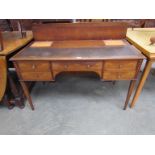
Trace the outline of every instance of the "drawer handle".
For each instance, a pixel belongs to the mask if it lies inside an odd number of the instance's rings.
[[[33,69],[37,68],[36,67],[33,63],[32,68]]]
[[[118,75],[119,80],[121,77],[121,75]]]
[[[68,65],[64,65],[64,68],[67,69],[68,67]]]
[[[88,65],[87,64],[87,68],[90,68],[92,66]]]
[[[121,66],[123,65],[119,65],[119,68],[123,67]]]

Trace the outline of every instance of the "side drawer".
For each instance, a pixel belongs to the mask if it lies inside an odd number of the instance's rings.
[[[108,71],[113,70],[122,70],[123,71],[136,70],[137,65],[138,61],[136,60],[119,60],[121,61],[117,60],[119,61],[112,60],[108,60],[110,61],[105,61],[104,68],[104,70],[110,70]]]
[[[106,80],[131,80],[135,78],[136,72],[137,71],[123,72],[124,71],[119,72],[113,71],[104,71],[103,75],[103,79]]]
[[[18,65],[21,72],[46,72],[50,71],[50,63],[49,62],[39,61],[20,61],[22,62],[18,62]]]
[[[100,61],[90,61],[86,62],[53,62],[52,65],[53,70],[69,71],[86,71],[101,70],[102,68],[102,62]]]
[[[27,81],[52,81],[53,80],[51,72],[21,72],[22,80]]]

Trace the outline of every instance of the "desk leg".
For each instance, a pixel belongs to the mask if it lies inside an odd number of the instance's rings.
[[[28,100],[32,110],[34,110],[34,108],[31,97],[29,91],[28,87],[27,86],[26,82],[22,81],[20,81],[22,87],[26,97],[27,97]]]
[[[132,101],[130,107],[133,108],[141,92],[145,82],[147,78],[150,71],[152,65],[152,61],[151,60],[147,60],[147,62],[144,70],[139,83],[134,96]]]
[[[131,80],[128,91],[125,103],[123,110],[124,109],[125,111],[128,105],[129,100],[132,94],[136,81],[137,80]]]

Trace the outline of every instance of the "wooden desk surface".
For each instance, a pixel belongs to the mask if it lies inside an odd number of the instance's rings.
[[[153,45],[149,45],[150,43],[150,38],[154,36],[155,38],[155,28],[135,28],[132,30],[133,29],[128,29],[127,33],[127,37],[128,41],[132,43],[134,45],[144,54],[149,58],[151,59],[155,59],[155,44]]]
[[[89,42],[89,45],[91,42],[91,47],[83,47],[84,43],[88,44],[88,41],[81,41],[81,45],[83,46],[79,46],[79,40],[78,43],[79,48],[78,48],[74,45],[75,48],[73,48],[73,44],[72,43],[70,48],[69,46],[69,42],[71,41],[63,41],[63,42],[62,46],[66,48],[60,48],[60,42],[57,47],[54,41],[53,44],[53,46],[49,47],[27,47],[10,59],[13,60],[96,60],[115,59],[143,59],[144,57],[136,48],[130,45],[114,46],[102,46],[105,44],[100,44],[100,43],[96,41],[94,42],[99,44],[94,44],[94,46],[93,46],[92,41]],[[95,46],[95,45],[99,45],[100,46]],[[65,42],[67,46],[65,46]]]
[[[14,32],[14,31],[12,32],[3,32],[3,38],[4,46],[4,50],[2,51],[0,51],[0,101],[1,101],[5,92],[7,83],[7,63],[6,56],[7,56],[12,53],[21,48],[31,41],[33,38],[32,32],[27,32],[27,37],[22,39],[21,40],[19,32]]]

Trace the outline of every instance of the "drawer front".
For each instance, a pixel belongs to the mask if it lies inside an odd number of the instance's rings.
[[[132,70],[136,70],[137,65],[138,61],[136,60],[127,60],[123,61],[125,60],[122,60],[118,61],[105,61],[104,68],[104,70],[120,70],[125,71]]]
[[[101,70],[102,68],[102,64],[101,60],[99,63],[99,61],[95,62],[90,62],[90,61],[88,62],[56,62],[52,63],[53,70],[57,70],[58,72],[58,70],[65,71],[86,71]]]
[[[39,61],[21,61],[23,62],[18,62],[18,65],[21,72],[46,72],[50,71],[50,63],[49,62]]]
[[[29,81],[51,81],[52,79],[52,77],[51,72],[21,72],[22,80]]]
[[[108,71],[104,71],[103,75],[103,79],[106,80],[131,80],[135,78],[136,72],[137,71],[123,72],[116,72]]]

